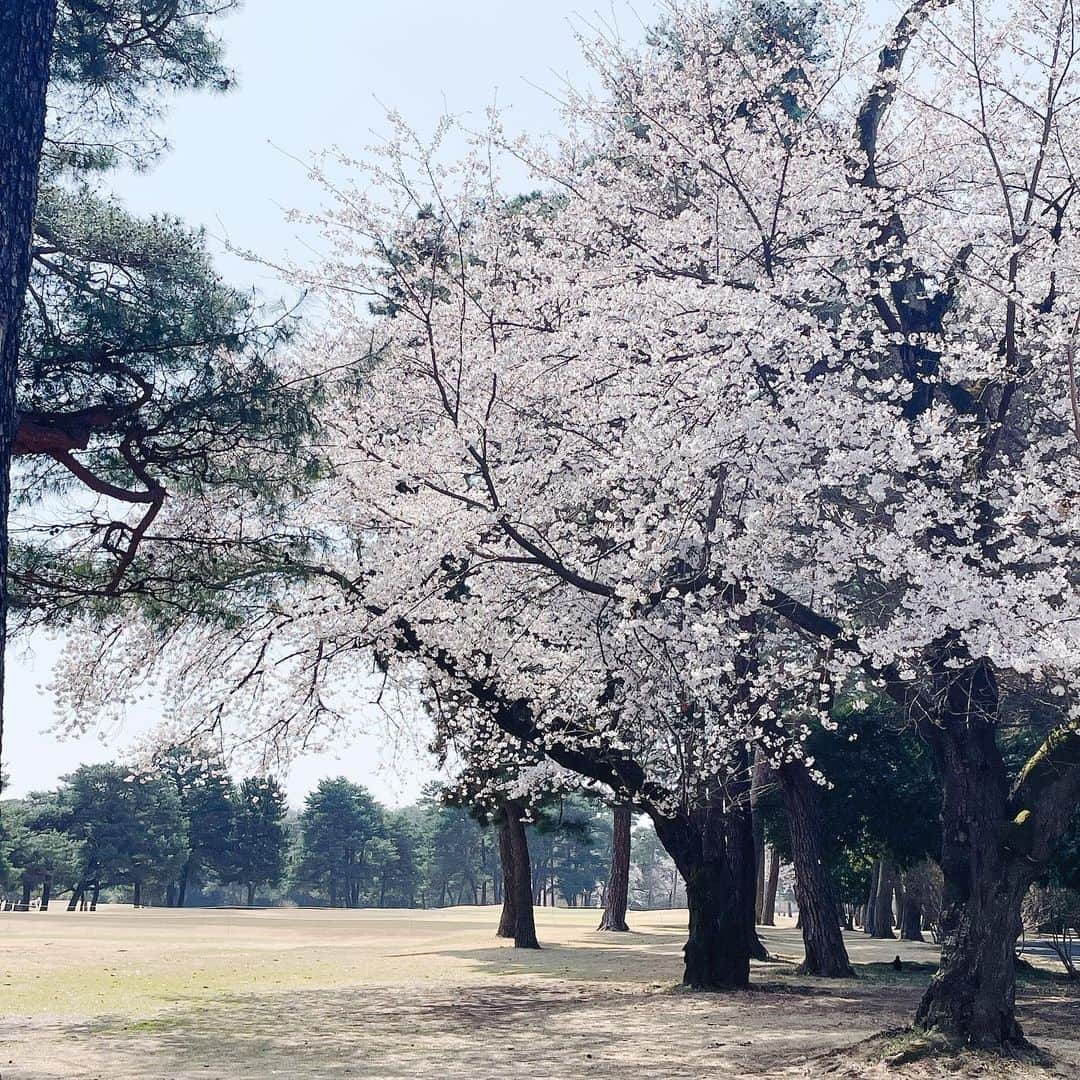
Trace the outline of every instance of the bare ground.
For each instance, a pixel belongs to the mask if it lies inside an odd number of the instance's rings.
[[[793,1077],[1080,1077],[1080,997],[1073,988],[1048,977],[1029,981],[1022,987],[1022,1021],[1030,1037],[1052,1058],[1045,1068],[969,1056],[890,1068],[879,1063],[883,1044],[862,1041],[907,1022],[937,956],[934,946],[847,938],[859,979],[827,982],[793,975],[801,950],[798,933],[790,927],[762,931],[778,962],[755,965],[753,991],[730,995],[703,995],[677,990],[686,912],[633,913],[631,935],[596,933],[597,911],[538,910],[542,952],[519,952],[492,938],[498,911],[491,907],[416,911],[188,911],[105,909],[93,914],[0,914],[0,1077],[4,1080],[172,1080],[262,1077],[319,1078],[572,1078]],[[906,967],[898,975],[886,963],[899,953]]]

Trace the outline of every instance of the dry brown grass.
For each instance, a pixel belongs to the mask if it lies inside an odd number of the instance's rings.
[[[325,1077],[568,1078],[800,1076],[1080,1076],[1080,1047],[1075,1040],[1080,1000],[1055,981],[1025,988],[1022,1018],[1031,1037],[1056,1057],[1051,1071],[975,1058],[920,1064],[898,1072],[873,1063],[856,1044],[883,1029],[906,1023],[935,956],[934,947],[848,936],[860,980],[836,982],[795,977],[790,963],[800,956],[799,934],[789,927],[764,932],[778,963],[755,965],[755,989],[739,995],[695,995],[677,990],[685,912],[634,913],[632,935],[595,933],[598,912],[542,909],[537,913],[542,952],[518,952],[492,937],[497,913],[494,908],[457,908],[438,911],[177,911],[104,909],[94,914],[0,914],[0,1074],[4,1080],[177,1080],[185,1078],[291,1077],[306,1080]],[[897,954],[915,964],[898,975],[883,963]]]

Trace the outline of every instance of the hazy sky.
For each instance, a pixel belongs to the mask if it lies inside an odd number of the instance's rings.
[[[385,130],[384,109],[395,108],[421,132],[429,132],[443,112],[474,115],[478,127],[494,100],[507,111],[507,127],[538,133],[558,128],[558,106],[552,99],[566,80],[576,85],[590,77],[574,39],[573,24],[603,21],[635,40],[662,5],[654,0],[598,5],[594,1],[525,3],[491,0],[251,0],[219,25],[240,85],[229,95],[186,95],[176,99],[161,127],[172,147],[165,159],[147,175],[111,177],[110,185],[134,212],[167,212],[204,226],[215,241],[222,270],[239,285],[256,285],[270,299],[279,289],[269,272],[221,251],[223,241],[275,261],[288,254],[298,261],[308,258],[307,241],[283,218],[286,209],[312,209],[320,202],[300,162],[332,144],[358,155]],[[61,741],[45,730],[56,720],[47,686],[59,645],[42,637],[18,644],[9,659],[5,760],[13,796],[50,785],[81,762],[106,760],[123,752],[124,738],[137,733],[147,717],[132,716],[125,730]],[[388,761],[381,736],[372,733],[334,754],[310,758],[295,765],[287,783],[294,806],[322,775],[342,773],[369,786],[382,800],[397,804],[414,798],[430,767],[422,755],[400,754]]]

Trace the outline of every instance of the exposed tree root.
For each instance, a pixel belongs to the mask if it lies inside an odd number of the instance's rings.
[[[1043,1070],[1054,1069],[1054,1057],[1024,1040],[995,1050],[971,1048],[941,1032],[922,1032],[909,1027],[888,1030],[848,1047],[815,1057],[812,1062],[813,1075],[844,1077],[892,1076],[907,1077],[969,1076],[1015,1078],[1044,1075]]]

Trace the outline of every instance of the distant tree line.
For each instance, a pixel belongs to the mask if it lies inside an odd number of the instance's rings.
[[[209,755],[174,750],[162,755],[149,772],[120,764],[84,765],[62,780],[57,789],[0,802],[0,899],[19,910],[44,909],[61,898],[70,910],[94,910],[99,900],[158,906],[279,903],[340,907],[431,907],[502,904],[505,890],[497,821],[448,800],[438,785],[430,785],[416,804],[395,810],[381,806],[365,788],[342,777],[322,779],[298,813],[290,812],[283,789],[273,777],[252,776],[237,782]],[[531,810],[526,828],[533,903],[539,906],[603,907],[611,865],[612,813],[596,799],[571,794]],[[631,908],[673,907],[686,904],[682,881],[649,825],[632,828],[627,896]]]

